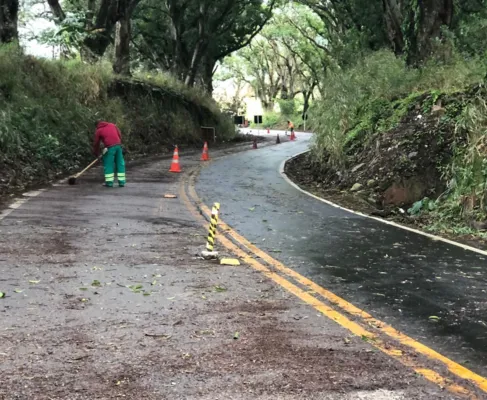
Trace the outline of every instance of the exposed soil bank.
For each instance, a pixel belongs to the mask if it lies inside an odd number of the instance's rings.
[[[482,99],[486,91],[481,85],[465,91],[451,94],[431,92],[413,95],[392,103],[379,101],[369,104],[360,111],[360,122],[349,130],[340,163],[327,154],[319,155],[317,148],[287,163],[286,172],[298,185],[315,194],[361,212],[389,219],[485,248],[482,231],[487,227],[485,201],[486,197],[484,169],[485,139],[481,132]]]

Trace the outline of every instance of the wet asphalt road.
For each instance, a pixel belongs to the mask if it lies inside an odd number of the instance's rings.
[[[216,201],[220,201],[222,219],[250,241],[283,263],[387,323],[472,370],[487,376],[487,257],[470,251],[334,208],[302,193],[287,183],[279,173],[279,167],[283,160],[308,148],[310,135],[298,134],[299,140],[268,148],[249,151],[215,161],[202,170],[196,189],[202,200],[209,205]],[[439,322],[430,321],[431,316],[440,317]]]

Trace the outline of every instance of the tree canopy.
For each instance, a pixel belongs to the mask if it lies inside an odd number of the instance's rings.
[[[200,85],[210,92],[213,88],[213,78],[217,65],[227,57],[238,52],[239,60],[245,64],[232,69],[238,77],[253,75],[252,85],[258,88],[259,96],[268,104],[278,91],[283,98],[291,98],[298,93],[305,93],[321,85],[321,78],[332,65],[343,68],[354,63],[358,55],[388,47],[399,57],[405,57],[409,65],[417,67],[427,62],[435,52],[438,45],[454,37],[459,48],[471,54],[482,52],[485,37],[486,5],[484,0],[297,0],[289,2],[281,0],[34,0],[48,6],[50,12],[43,16],[56,22],[57,28],[40,34],[39,39],[47,43],[61,46],[63,57],[80,57],[85,61],[93,63],[110,55],[115,72],[128,75],[134,67],[168,72],[189,86]],[[0,42],[16,41],[18,37],[19,0],[0,0]],[[228,66],[235,64],[235,58],[230,58]]]

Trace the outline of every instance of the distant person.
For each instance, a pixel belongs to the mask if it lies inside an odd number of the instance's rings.
[[[294,125],[291,121],[287,121],[288,125],[288,129],[289,129],[291,133],[291,137],[294,131]]]
[[[126,182],[125,164],[122,147],[121,133],[119,129],[115,124],[103,121],[98,121],[97,120],[93,151],[97,157],[100,153],[100,142],[104,146],[102,159],[103,159],[105,181],[104,186],[109,187],[113,187],[115,178],[115,168],[116,166],[118,184],[120,187],[124,187]]]

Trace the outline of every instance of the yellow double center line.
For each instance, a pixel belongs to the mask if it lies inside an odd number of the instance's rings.
[[[220,233],[218,239],[222,245],[232,252],[246,263],[300,299],[354,334],[367,339],[371,345],[405,365],[432,382],[462,397],[472,399],[481,399],[486,397],[487,389],[487,379],[475,373],[393,328],[393,327],[373,317],[369,314],[284,265],[256,247],[226,224],[221,219],[219,223]],[[187,185],[182,184],[180,190],[181,198],[193,215],[203,223],[212,216],[210,209],[200,201],[194,189],[194,178],[192,177]],[[451,373],[452,377],[447,377],[426,366],[426,359],[422,359],[418,355],[428,359],[435,362],[440,370],[446,369]],[[385,336],[394,340],[394,343],[384,341]],[[329,305],[314,296],[320,295]],[[464,382],[458,383],[456,378],[461,378]],[[282,275],[292,279],[292,281],[285,279]],[[259,262],[254,258],[258,258],[264,262]],[[336,311],[338,307],[342,312]]]

